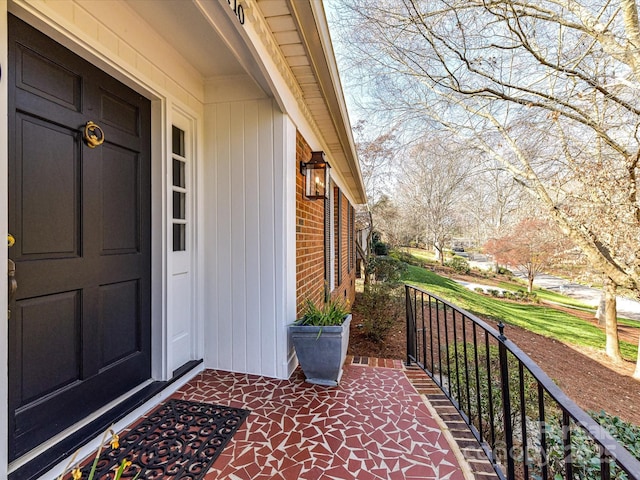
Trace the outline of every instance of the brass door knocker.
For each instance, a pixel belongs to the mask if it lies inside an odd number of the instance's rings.
[[[91,148],[95,148],[100,145],[104,142],[104,133],[102,129],[98,125],[91,121],[88,121],[85,127],[84,132],[84,139],[87,145]]]

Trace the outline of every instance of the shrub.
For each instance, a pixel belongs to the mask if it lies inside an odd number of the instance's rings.
[[[396,320],[402,314],[404,307],[404,292],[401,286],[388,283],[380,283],[368,286],[360,297],[358,302],[354,306],[354,310],[362,316],[363,330],[366,336],[375,342],[381,343],[388,334]]]
[[[373,244],[373,251],[375,255],[381,255],[383,256],[388,255],[389,250],[388,245],[382,242],[377,242]]]
[[[600,461],[599,448],[595,441],[580,427],[571,425],[572,465],[574,478],[583,479],[600,478]],[[602,411],[599,413],[589,412],[592,417],[635,457],[640,459],[640,427],[623,421],[618,417],[613,416]],[[561,417],[558,413],[547,424],[548,442],[547,457],[550,471],[554,472],[557,477],[564,471],[564,448],[562,434]],[[625,480],[629,477],[612,462],[611,467],[611,479]]]
[[[402,275],[407,269],[407,264],[392,257],[386,256],[380,256],[376,257],[371,257],[367,265],[368,274],[369,273],[375,276],[375,281],[379,282],[398,283]]]
[[[513,272],[508,269],[504,267],[498,267],[498,269],[497,273],[503,275],[509,276],[509,277],[513,276]]]
[[[464,258],[460,256],[456,255],[451,259],[444,264],[450,267],[456,272],[460,274],[468,274],[471,270],[468,261]]]
[[[413,266],[424,267],[425,263],[424,261],[420,259],[409,253],[397,250],[392,250],[389,254],[389,256],[395,259]]]
[[[381,236],[379,232],[373,232],[372,237],[371,243],[372,250],[375,255],[388,255],[389,251],[388,245],[381,240]]]
[[[474,290],[476,292],[482,294],[486,293],[485,292],[483,287],[475,287]]]
[[[454,400],[466,410],[469,404],[472,412],[467,412],[475,428],[483,431],[488,441],[491,430],[495,433],[497,459],[505,463],[504,437],[505,425],[502,409],[502,397],[498,346],[491,345],[489,349],[479,346],[477,350],[478,365],[476,370],[473,354],[475,350],[472,344],[466,344],[467,355],[465,359],[465,343],[451,344],[447,350],[444,346],[441,354],[444,358],[443,373],[449,376],[445,381]],[[520,379],[517,359],[508,352],[507,357],[509,376],[509,392],[513,433],[522,431],[522,413],[527,424],[527,456],[531,477],[535,479],[541,479],[541,457],[539,431],[537,427],[538,415],[538,383],[528,370],[524,369],[522,378],[524,405],[520,403]],[[546,460],[551,480],[564,478],[564,460],[565,454],[562,431],[562,414],[560,408],[548,395],[544,395],[546,446]],[[595,441],[580,427],[572,423],[570,428],[571,432],[573,478],[583,480],[600,478],[600,464],[599,449]],[[589,414],[597,421],[622,445],[634,456],[640,460],[640,427],[601,411]],[[521,435],[515,433],[513,454],[517,472],[521,467],[523,462]],[[625,480],[629,477],[612,462],[611,479]],[[493,419],[487,414],[493,408]],[[467,379],[464,371],[472,372]],[[480,406],[476,403],[479,398]],[[449,360],[447,365],[447,351]]]

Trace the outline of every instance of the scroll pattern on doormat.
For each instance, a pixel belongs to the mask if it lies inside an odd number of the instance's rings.
[[[112,479],[118,466],[125,459],[133,463],[122,475],[122,479],[135,477],[139,471],[138,480],[164,479],[202,480],[212,464],[249,414],[248,410],[217,405],[174,399],[170,399],[150,413],[145,419],[120,436],[118,449],[108,448],[101,454],[94,479]],[[82,478],[86,478],[91,468],[91,462],[82,469]]]

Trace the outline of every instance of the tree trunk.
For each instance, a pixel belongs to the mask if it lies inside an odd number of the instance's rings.
[[[606,337],[606,353],[613,361],[621,361],[622,359],[620,352],[617,319],[616,296],[617,287],[612,280],[608,278],[605,282],[604,286],[605,300]]]
[[[528,293],[532,293],[533,291],[533,284],[535,276],[533,273],[534,272],[529,272],[528,275]]]
[[[595,317],[598,321],[598,325],[601,326],[605,326],[606,324],[606,318],[605,314],[606,304],[604,292],[603,291],[597,310],[595,314]]]
[[[434,246],[435,253],[437,261],[438,259],[440,263],[443,267],[445,262],[444,253],[444,248],[436,241],[433,246]]]
[[[640,380],[640,338],[639,336],[638,355],[635,371],[633,375],[633,378]]]
[[[373,225],[373,218],[372,213],[369,209],[368,213],[369,215],[369,223],[370,227],[367,233],[367,244],[366,257],[364,260],[365,264],[364,279],[364,283],[365,289],[369,287],[371,280],[370,268],[369,268],[372,255],[372,249]]]

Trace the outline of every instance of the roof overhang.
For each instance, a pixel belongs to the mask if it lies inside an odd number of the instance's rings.
[[[167,0],[152,5],[149,0],[129,1],[130,6],[159,32],[172,32],[173,46],[205,79],[228,78],[234,83],[239,73],[246,72],[263,93],[273,96],[284,112],[297,119],[297,124],[314,149],[325,151],[332,167],[332,172],[354,204],[366,204],[366,195],[323,4],[321,0]],[[233,10],[233,6],[243,9],[242,23]],[[208,46],[207,54],[203,55],[203,45]],[[302,113],[296,117],[294,110]]]
[[[323,4],[321,0],[258,0],[257,4],[288,66],[300,89],[303,102],[324,141],[333,170],[337,170],[356,204],[365,204],[367,200],[363,181],[344,97]],[[298,36],[285,33],[286,25],[295,25]]]

